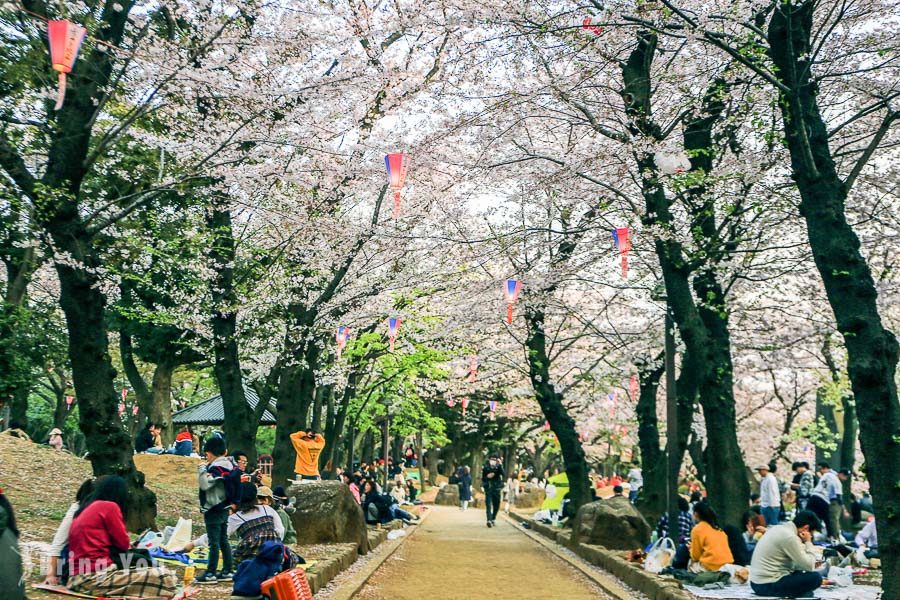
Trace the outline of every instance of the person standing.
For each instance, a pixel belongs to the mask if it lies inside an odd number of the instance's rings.
[[[809,469],[808,463],[804,462],[795,462],[792,466],[796,474],[790,487],[795,491],[797,498],[797,503],[799,510],[805,510],[809,501],[812,491],[815,486],[814,475]]]
[[[209,546],[208,563],[207,570],[194,581],[201,584],[212,584],[222,581],[230,581],[233,577],[233,558],[227,532],[229,509],[240,503],[240,474],[232,474],[237,468],[233,460],[227,454],[224,440],[220,437],[214,436],[207,440],[204,449],[208,463],[199,467],[198,479],[200,510],[203,515]],[[222,571],[216,572],[220,550],[222,555]]]
[[[643,486],[643,482],[641,469],[634,465],[628,473],[629,491],[629,500],[633,505],[638,498],[640,490]]]
[[[296,453],[295,470],[296,476],[300,483],[311,483],[321,480],[318,463],[319,456],[325,445],[325,438],[320,433],[300,431],[289,434]]]
[[[482,479],[485,495],[487,526],[492,528],[495,524],[496,516],[500,507],[501,493],[504,483],[504,470],[497,454],[492,454],[483,468]]]
[[[768,465],[760,465],[756,469],[762,478],[760,484],[760,502],[761,512],[766,521],[767,528],[776,525],[780,522],[781,498],[777,479],[773,473],[771,473]]]
[[[820,475],[819,484],[813,489],[807,506],[826,526],[827,534],[832,541],[840,539],[840,531],[838,519],[841,511],[842,501],[842,488],[838,478],[827,462],[821,462],[817,464]]]
[[[466,511],[471,500],[471,488],[472,484],[471,471],[468,466],[460,466],[457,475],[459,492],[460,506],[460,510]]]
[[[509,514],[511,508],[515,505],[515,501],[519,491],[519,482],[512,474],[507,481],[505,489],[506,502],[505,513]]]

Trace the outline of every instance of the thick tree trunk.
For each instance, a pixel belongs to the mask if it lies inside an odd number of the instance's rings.
[[[643,484],[638,505],[652,523],[666,510],[666,462],[665,453],[660,444],[657,410],[657,393],[660,379],[665,369],[661,363],[656,369],[639,369],[639,396],[635,409],[638,425],[638,442],[640,447]]]
[[[27,430],[28,424],[28,399],[30,392],[30,386],[23,385],[16,388],[11,395],[9,428],[15,428]]]
[[[230,210],[216,205],[207,216],[207,225],[214,239],[208,255],[215,273],[210,286],[214,306],[211,320],[213,335],[214,371],[222,399],[224,414],[224,426],[229,451],[241,450],[247,453],[251,465],[256,461],[255,441],[258,422],[254,421],[254,414],[245,397],[237,340],[237,296],[234,286],[234,263],[236,256]]]
[[[155,369],[152,382],[152,399],[149,416],[150,420],[161,425],[162,429],[162,441],[167,447],[173,443],[176,435],[173,425],[172,418],[171,391],[172,381],[176,366],[167,362],[160,362]]]
[[[829,145],[828,132],[816,99],[817,90],[805,57],[809,56],[816,3],[806,0],[800,3],[776,5],[767,33],[771,57],[777,68],[776,75],[788,90],[781,93],[781,108],[794,179],[800,194],[800,211],[806,222],[811,251],[848,354],[848,370],[858,415],[861,443],[878,523],[879,549],[882,559],[884,599],[900,598],[900,579],[900,487],[897,483],[900,466],[900,408],[895,377],[900,350],[895,336],[884,327],[877,306],[877,290],[869,267],[861,253],[859,240],[847,219],[845,208],[847,188],[837,174]]]
[[[578,436],[574,419],[568,413],[562,401],[562,394],[557,392],[550,378],[550,360],[546,350],[546,339],[544,331],[544,312],[531,304],[526,304],[525,315],[527,326],[526,344],[529,367],[529,375],[535,395],[544,415],[558,439],[569,483],[569,497],[572,510],[577,511],[582,505],[591,501],[590,485],[586,457]]]
[[[131,337],[126,332],[119,332],[119,344],[120,356],[125,374],[133,391],[136,396],[138,406],[145,418],[149,418],[152,411],[153,397],[151,389],[148,387],[139,370],[134,359],[133,342]]]
[[[144,484],[144,475],[134,467],[132,441],[123,429],[117,412],[118,398],[113,384],[115,373],[110,359],[105,314],[105,301],[94,276],[60,263],[56,266],[60,284],[60,304],[66,317],[74,387],[79,401],[79,423],[86,440],[94,475],[115,474],[122,476],[129,485],[127,524],[132,531],[155,526],[156,508],[156,497]]]
[[[280,408],[277,415],[276,434],[274,452],[273,485],[287,485],[287,478],[294,478],[294,469],[296,456],[289,434],[308,428],[308,414],[316,392],[315,371],[317,367],[320,350],[315,340],[310,339],[305,344],[305,351],[302,356],[302,364],[286,368],[279,385],[278,399]]]

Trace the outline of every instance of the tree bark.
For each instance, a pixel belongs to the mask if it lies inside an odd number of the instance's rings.
[[[231,213],[223,204],[222,199],[216,198],[207,216],[207,225],[213,238],[209,256],[215,274],[210,284],[210,288],[214,306],[211,321],[213,335],[214,371],[222,399],[224,414],[224,425],[229,451],[241,450],[247,453],[251,465],[256,461],[256,447],[255,443],[258,421],[254,421],[254,414],[245,397],[237,340],[237,312],[238,300],[234,285],[234,267],[236,255]]]
[[[638,505],[652,523],[666,510],[666,459],[664,450],[660,445],[660,438],[657,413],[657,393],[660,379],[665,371],[664,363],[652,369],[643,368],[639,370],[639,396],[635,409],[638,425],[638,442],[640,447],[643,482]]]
[[[577,511],[582,505],[591,501],[590,485],[586,457],[578,436],[574,419],[568,413],[562,401],[562,394],[557,392],[551,381],[549,372],[550,360],[547,353],[543,311],[531,304],[526,304],[525,315],[527,324],[526,345],[530,379],[536,397],[544,415],[559,441],[569,483],[569,497],[572,510]]]
[[[811,251],[848,354],[848,373],[856,403],[862,447],[879,529],[879,548],[882,559],[884,598],[899,598],[900,592],[893,583],[900,580],[900,488],[897,484],[900,461],[900,408],[895,377],[900,350],[895,336],[884,327],[877,306],[877,290],[869,267],[861,253],[859,240],[847,219],[845,208],[847,187],[837,174],[829,144],[827,128],[817,101],[817,88],[807,61],[810,54],[816,2],[805,0],[799,3],[779,4],[775,7],[767,32],[770,56],[777,68],[776,75],[788,90],[780,93],[783,124],[791,157],[792,174],[800,194],[800,212],[806,223]]]
[[[177,366],[164,361],[157,364],[153,374],[151,407],[149,415],[150,420],[162,426],[162,441],[167,446],[173,443],[175,438],[175,434],[172,417],[171,390],[173,375]]]

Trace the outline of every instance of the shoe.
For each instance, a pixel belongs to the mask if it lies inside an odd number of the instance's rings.
[[[218,582],[218,580],[215,573],[206,571],[195,578],[194,581],[195,584],[214,584]]]
[[[229,582],[233,580],[234,573],[229,571],[224,573],[224,571],[218,573],[216,577],[219,582]]]

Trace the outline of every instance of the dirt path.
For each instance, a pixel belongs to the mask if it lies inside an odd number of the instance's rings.
[[[513,598],[520,600],[562,598],[573,600],[608,598],[606,594],[576,570],[516,530],[513,524],[499,519],[495,528],[486,528],[483,510],[473,509],[463,512],[451,507],[435,506],[427,520],[412,536],[372,577],[356,598],[362,600],[418,600],[429,597],[444,600],[468,600],[478,598]]]

